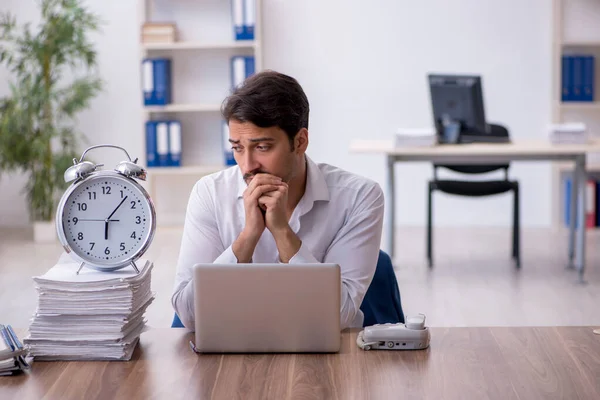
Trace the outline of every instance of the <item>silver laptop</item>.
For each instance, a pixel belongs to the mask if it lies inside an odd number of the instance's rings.
[[[340,266],[335,264],[216,264],[195,264],[193,278],[195,302],[195,351],[205,353],[336,352],[340,350],[340,297],[341,285]]]

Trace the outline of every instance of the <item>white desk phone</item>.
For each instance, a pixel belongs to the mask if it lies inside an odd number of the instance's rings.
[[[425,314],[420,314],[417,316],[406,318],[406,323],[397,323],[377,324],[367,327],[357,335],[357,344],[361,349],[366,350],[376,349],[379,350],[417,350],[429,348],[430,336],[430,330],[425,325]]]

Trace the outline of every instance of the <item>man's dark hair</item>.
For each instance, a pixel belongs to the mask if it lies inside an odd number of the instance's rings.
[[[309,110],[309,103],[306,95],[297,80],[284,74],[270,70],[266,70],[255,74],[245,80],[223,103],[221,112],[228,124],[231,119],[240,122],[250,122],[258,127],[265,128],[276,126],[285,131],[293,148],[293,139],[301,128],[308,128]]]

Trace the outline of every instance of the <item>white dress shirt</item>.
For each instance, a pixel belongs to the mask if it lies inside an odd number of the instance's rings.
[[[375,272],[381,238],[384,208],[384,197],[380,186],[375,182],[327,164],[316,164],[307,156],[307,178],[305,192],[292,214],[289,225],[302,242],[300,249],[290,260],[289,264],[312,263],[333,263],[341,265],[341,328],[362,327],[364,317],[360,306]],[[232,245],[245,226],[245,213],[242,195],[247,186],[237,165],[223,171],[201,178],[195,185],[189,198],[172,300],[172,304],[183,324],[194,331],[193,265],[197,263],[237,263],[237,259],[232,250]],[[252,259],[255,263],[280,263],[278,251],[273,236],[266,228],[255,249]]]

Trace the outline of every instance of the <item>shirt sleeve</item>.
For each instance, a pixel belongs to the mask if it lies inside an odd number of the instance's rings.
[[[357,195],[356,204],[346,222],[335,236],[322,262],[340,264],[341,274],[341,328],[362,327],[364,317],[360,309],[362,302],[375,273],[381,243],[384,209],[384,199],[383,192],[377,183]],[[290,259],[289,263],[315,263],[319,262],[303,242],[298,252]]]
[[[237,263],[237,259],[230,246],[225,249],[219,234],[213,200],[205,179],[201,179],[197,182],[192,191],[188,202],[175,280],[174,289],[171,300],[174,309],[185,327],[194,331],[194,321],[193,265],[199,263]]]

